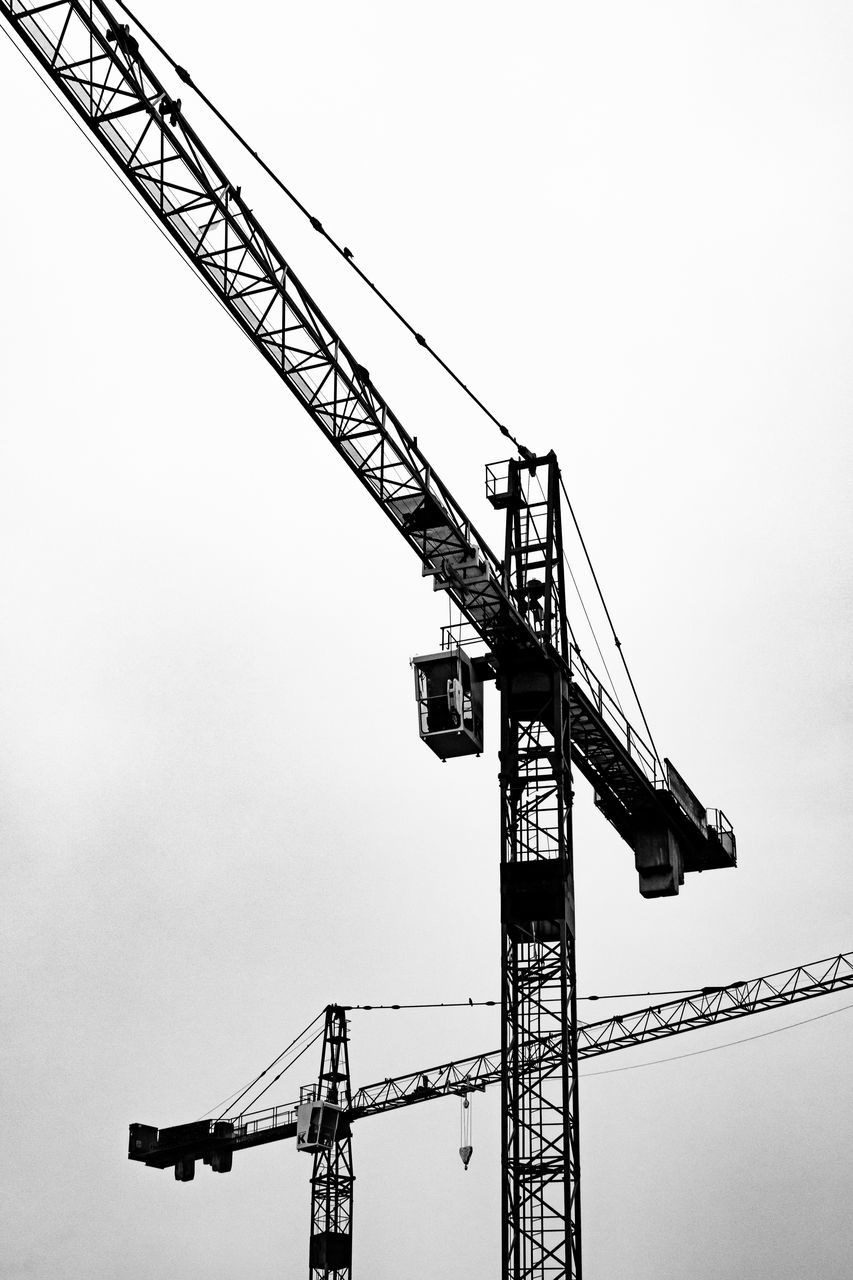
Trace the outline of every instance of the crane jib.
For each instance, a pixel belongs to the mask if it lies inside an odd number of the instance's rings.
[[[578,1059],[596,1057],[710,1026],[853,988],[853,951],[803,966],[719,988],[711,988],[665,1003],[578,1027]],[[226,1147],[233,1151],[297,1137],[297,1102],[236,1116],[224,1121],[205,1121],[164,1129],[138,1124],[130,1126],[129,1158],[157,1168],[173,1167],[179,1159],[197,1158],[213,1166],[213,1153]],[[354,1091],[349,1117],[351,1121],[456,1094],[482,1089],[500,1083],[503,1066],[501,1051],[495,1051],[393,1077]],[[548,1040],[539,1047],[544,1060],[555,1052]]]
[[[500,562],[376,389],[366,368],[353,356],[186,119],[179,102],[170,97],[133,42],[113,38],[119,27],[107,6],[95,1],[84,9],[71,0],[47,6],[0,0],[0,10],[45,72],[95,136],[126,181],[324,433],[420,557],[426,569],[445,581],[464,615],[486,640],[507,629],[533,643],[534,638],[502,587]]]
[[[186,119],[179,100],[169,95],[141,54],[138,44],[99,0],[84,7],[71,0],[50,4],[0,0],[0,12],[98,141],[125,180],[310,415],[421,560],[424,575],[449,594],[478,635],[496,652],[529,652],[566,668],[562,656],[546,649],[507,589],[504,567],[377,390],[367,369],[354,357]],[[637,812],[654,811],[680,828],[686,870],[735,865],[732,830],[701,830],[672,794],[668,775],[660,777],[648,744],[605,697],[601,684],[575,649],[567,672],[573,689],[573,760],[595,788],[597,803],[616,829],[636,849]]]

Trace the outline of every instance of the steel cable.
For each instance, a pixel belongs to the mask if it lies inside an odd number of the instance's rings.
[[[115,0],[118,5],[171,66],[180,80],[192,90],[226,129],[310,223],[313,229],[322,236],[415,339],[433,358],[455,383],[481,410],[503,435],[513,443],[522,458],[531,462],[536,456],[522,444],[455,372],[415,327],[356,263],[348,246],[342,246],[330,235],[321,222],[283,181],[196,83],[187,69],[180,65],[140,20],[123,0]],[[617,635],[599,583],[561,476],[560,483],[609,624],[634,697],[662,773],[664,768]],[[606,663],[593,631],[593,636],[606,670]],[[613,688],[612,678],[607,670],[608,678]]]
[[[323,1036],[323,1028],[321,1028],[300,1050],[293,1059],[282,1068],[275,1077],[268,1082],[251,1100],[240,1114],[244,1114],[249,1108],[254,1106],[258,1101],[282,1076],[286,1071],[293,1067],[298,1060]]]
[[[514,435],[456,373],[424,337],[356,263],[351,250],[345,245],[340,245],[329,233],[318,218],[312,214],[304,204],[250,144],[247,140],[197,85],[188,71],[176,61],[122,0],[116,0],[117,4],[166,60],[182,82],[191,88],[219,121],[309,222],[314,230],[326,240],[342,259],[359,277],[363,282],[455,383],[515,447],[521,456],[530,461],[535,455],[523,446]]]
[[[275,1067],[278,1063],[311,1029],[316,1024],[318,1020],[324,1016],[326,1010],[323,1010],[314,1017],[311,1021],[276,1057],[268,1066],[264,1068],[240,1094],[235,1099],[230,1107],[235,1107],[250,1090],[271,1070]],[[300,1052],[299,1056],[311,1045],[306,1045]],[[224,1116],[224,1112],[217,1118],[222,1119]],[[319,1038],[316,1035],[314,1039]],[[313,1039],[310,1043],[314,1043]],[[257,1101],[256,1097],[253,1101]]]
[[[590,555],[561,474],[559,478],[560,486],[576,531],[613,637],[614,644],[620,656],[633,695],[663,777],[666,778],[665,770],[629,668],[598,578],[592,563]]]

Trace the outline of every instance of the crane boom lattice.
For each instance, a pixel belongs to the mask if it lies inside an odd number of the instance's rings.
[[[708,988],[684,997],[578,1027],[578,1060],[588,1060],[675,1036],[853,989],[853,951],[728,986]],[[410,1106],[500,1085],[503,1075],[502,1050],[496,1050],[390,1077],[353,1091],[350,1123]],[[226,1123],[232,1129],[228,1141],[234,1150],[295,1138],[298,1103],[289,1103],[231,1117]],[[159,1168],[173,1167],[181,1146],[172,1140],[173,1129],[156,1129],[150,1126],[130,1125],[129,1158]],[[216,1121],[202,1121],[194,1137],[196,1150],[216,1139]],[[545,1041],[538,1051],[544,1056],[559,1059],[561,1047]],[[144,1142],[140,1131],[153,1136]]]
[[[686,872],[736,865],[735,833],[719,810],[706,810],[669,761],[663,762],[614,704],[568,637],[557,461],[553,455],[506,464],[503,484],[490,472],[489,498],[506,513],[505,555],[500,561],[380,393],[367,368],[356,359],[188,121],[180,99],[164,87],[142,54],[138,41],[101,0],[0,0],[0,13],[126,183],[333,446],[417,556],[434,589],[446,592],[489,651],[485,668],[498,682],[501,704],[502,1135],[504,1280],[578,1280],[581,1274],[573,853],[571,819],[573,763],[592,784],[597,805],[632,849],[644,896],[675,895]],[[328,1014],[323,1061],[335,1079],[297,1113],[297,1139],[302,1120],[343,1124],[333,1141],[316,1147],[312,1200],[312,1272],[340,1277],[348,1273],[352,1185],[345,1015]],[[444,715],[453,720],[478,707],[483,688],[471,688],[473,664],[468,654],[444,689]],[[219,1173],[229,1170],[232,1150],[249,1134],[244,1125],[218,1120],[205,1139],[203,1157]],[[168,1139],[184,1152],[171,1161],[180,1180],[191,1180],[201,1128],[180,1125]],[[162,1133],[137,1125],[139,1159],[161,1150]],[[457,755],[478,747],[482,726],[473,713]],[[331,1095],[345,1079],[346,1110]]]

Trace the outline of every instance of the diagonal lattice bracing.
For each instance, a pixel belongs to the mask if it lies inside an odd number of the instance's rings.
[[[503,1215],[502,1274],[505,1280],[579,1280],[581,1273],[576,1048],[575,952],[571,826],[571,714],[569,688],[559,662],[523,662],[506,660],[500,668],[502,837],[502,1144]],[[505,585],[556,660],[567,652],[558,513],[552,509],[558,475],[554,458],[528,466],[510,464],[505,571]],[[540,466],[547,472],[543,489],[535,473]]]
[[[315,420],[353,470],[485,639],[512,630],[533,640],[502,588],[500,564],[375,388],[366,369],[350,353],[187,121],[179,103],[171,98],[148,65],[134,39],[125,36],[106,4],[65,0],[49,5],[0,0],[0,11],[112,159],[127,182]],[[480,577],[453,573],[457,565],[472,563],[483,566]],[[428,508],[431,520],[412,518]]]
[[[352,1265],[352,1220],[354,1179],[349,1114],[352,1100],[348,1051],[348,1034],[345,1011],[340,1006],[330,1006],[327,1010],[316,1097],[342,1108],[333,1140],[315,1153],[311,1183],[311,1232],[309,1258],[309,1280],[350,1280]]]

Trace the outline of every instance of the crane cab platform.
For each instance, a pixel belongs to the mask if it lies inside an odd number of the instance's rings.
[[[465,755],[479,755],[483,748],[483,682],[475,676],[472,659],[462,648],[417,657],[412,660],[420,737],[442,760]]]
[[[325,1100],[312,1100],[301,1103],[297,1108],[296,1129],[296,1141],[297,1151],[316,1152],[330,1149],[335,1141],[343,1108],[339,1105]]]

